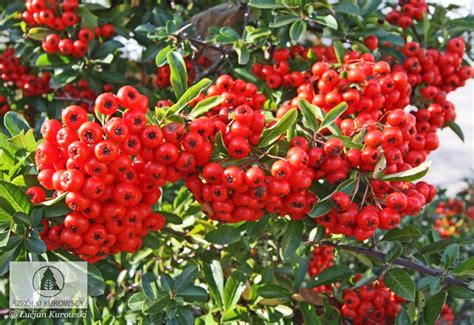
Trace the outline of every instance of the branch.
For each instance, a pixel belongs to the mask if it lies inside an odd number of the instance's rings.
[[[363,254],[378,260],[383,261],[385,260],[385,254],[381,252],[361,247],[343,244],[339,244],[331,241],[322,241],[321,244],[338,248],[345,250]],[[398,265],[412,270],[432,276],[440,276],[444,273],[439,270],[430,268],[420,264],[412,262],[404,258],[397,258],[393,263],[394,265]],[[448,284],[457,286],[465,288],[471,290],[468,283],[453,276],[449,275],[445,277],[444,282]]]

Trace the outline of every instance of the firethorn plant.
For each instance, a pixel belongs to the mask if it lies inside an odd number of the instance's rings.
[[[473,187],[469,181],[466,190],[453,197],[423,179],[432,163],[430,154],[440,147],[441,129],[450,129],[463,140],[450,94],[473,81],[471,39],[474,28],[472,16],[456,18],[458,6],[445,7],[422,0],[401,0],[387,4],[379,0],[336,1],[254,0],[236,2],[27,0],[14,2],[0,1],[1,40],[0,49],[0,119],[0,257],[1,305],[8,300],[8,274],[10,261],[87,261],[89,277],[88,321],[188,324],[238,323],[243,324],[460,324],[474,322]]]

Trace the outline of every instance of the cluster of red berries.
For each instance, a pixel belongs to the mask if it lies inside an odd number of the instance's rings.
[[[7,100],[7,96],[6,98],[5,96],[0,94],[0,116],[3,115],[10,110],[10,106]]]
[[[428,5],[425,0],[399,0],[399,8],[395,8],[390,12],[386,16],[386,20],[390,23],[404,28],[412,26],[414,22],[414,20],[418,21],[422,20],[426,13],[428,8]]]
[[[220,132],[224,144],[230,157],[237,159],[245,159],[245,164],[241,167],[235,165],[226,167],[216,162],[210,162],[204,165],[200,174],[187,179],[186,184],[198,201],[202,203],[202,208],[210,218],[228,222],[249,221],[257,220],[267,211],[274,214],[287,215],[294,219],[300,219],[306,215],[317,198],[307,190],[311,186],[312,170],[308,167],[309,159],[309,143],[304,139],[303,149],[299,144],[298,139],[294,139],[285,157],[270,157],[269,168],[260,163],[263,157],[256,157],[251,146],[258,146],[266,121],[261,109],[266,99],[263,94],[257,93],[258,89],[254,84],[234,79],[228,75],[223,75],[216,79],[216,83],[207,90],[207,97],[220,96],[224,97],[224,101],[205,114],[208,115],[190,122],[190,130],[206,136]],[[202,95],[197,102],[206,98]]]
[[[463,200],[458,199],[454,198],[450,198],[446,201],[443,201],[439,202],[436,208],[436,213],[439,215],[448,216],[452,216],[462,214],[464,211],[464,204]]]
[[[37,96],[45,93],[49,91],[49,81],[52,75],[48,72],[41,72],[39,76],[31,74],[28,67],[22,64],[20,58],[15,55],[13,48],[9,47],[0,56],[0,78],[5,84],[21,90],[25,96],[29,97],[32,96]]]
[[[460,234],[460,227],[463,221],[456,218],[444,216],[444,217],[439,218],[434,221],[434,229],[437,231],[441,238],[449,238]]]
[[[41,129],[44,141],[38,145],[35,158],[36,165],[39,171],[38,180],[43,188],[53,193],[52,198],[65,193],[65,202],[72,211],[64,218],[64,223],[51,226],[45,221],[42,236],[49,249],[64,248],[73,252],[83,259],[90,262],[94,262],[121,251],[133,252],[141,247],[141,238],[151,231],[157,231],[163,227],[165,220],[163,216],[152,212],[151,208],[161,196],[160,186],[164,185],[171,176],[166,165],[177,149],[168,143],[162,143],[164,137],[174,139],[178,136],[176,129],[147,125],[146,114],[148,107],[148,99],[131,86],[123,86],[116,94],[104,93],[98,96],[95,102],[95,109],[109,118],[103,126],[98,123],[90,120],[86,111],[77,105],[67,106],[62,113],[62,123],[56,120],[45,121]],[[36,204],[47,196],[41,187],[30,188],[28,194]],[[184,165],[189,161],[185,157],[178,159]],[[120,118],[116,113],[124,111]]]
[[[315,277],[324,270],[332,266],[333,266],[334,254],[334,248],[329,246],[321,245],[316,245],[313,250],[312,255],[309,262],[308,268],[308,272],[311,277]],[[327,285],[322,285],[312,288],[313,292],[317,292],[332,293],[333,289],[333,284],[325,284]]]
[[[79,2],[78,0],[64,0],[59,4],[54,0],[28,0],[25,2],[26,8],[22,15],[23,19],[29,27],[44,26],[54,30],[60,33],[79,24],[80,18],[77,13]],[[79,58],[84,57],[88,48],[88,43],[94,39],[94,33],[97,38],[101,36],[106,40],[114,34],[115,30],[112,24],[107,24],[96,28],[95,32],[86,27],[80,28],[77,32],[77,39],[75,40],[68,36],[61,38],[57,33],[52,33],[46,36],[42,42],[42,47],[45,52],[49,54],[60,53],[64,55],[70,55]]]
[[[196,77],[197,73],[196,66],[203,68],[206,68],[210,66],[211,62],[207,57],[202,55],[196,58],[196,65],[194,63],[190,58],[185,58],[184,60],[187,73],[188,77],[188,83],[192,84]],[[157,69],[157,72],[155,78],[155,85],[160,88],[165,88],[170,86],[170,81],[171,71],[169,65],[165,64]]]
[[[453,324],[455,319],[454,314],[452,310],[449,306],[449,305],[445,303],[442,308],[440,316],[436,323],[436,325],[451,325]]]
[[[354,324],[389,324],[394,321],[401,309],[401,305],[405,300],[395,294],[384,284],[383,280],[380,279],[375,282],[367,285],[364,285],[356,289],[348,289],[344,290],[343,298],[344,302],[341,308],[341,313],[343,317],[349,320]],[[358,275],[354,277],[356,282],[362,275]]]

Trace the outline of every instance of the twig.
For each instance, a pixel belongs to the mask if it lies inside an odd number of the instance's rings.
[[[361,247],[343,244],[339,244],[331,241],[322,241],[321,244],[345,250],[363,254],[381,261],[385,261],[385,254],[381,252]],[[418,272],[432,276],[442,276],[443,272],[439,270],[428,267],[415,263],[404,258],[398,258],[392,262],[395,265],[401,266]],[[469,287],[468,283],[453,276],[449,275],[444,278],[445,283],[465,288],[472,291]]]

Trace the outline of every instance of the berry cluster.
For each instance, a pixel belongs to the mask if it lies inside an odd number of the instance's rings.
[[[32,96],[37,96],[45,93],[49,91],[49,82],[51,74],[47,72],[42,72],[39,77],[30,73],[29,68],[21,63],[20,58],[15,55],[13,48],[9,47],[0,55],[0,79],[5,82],[5,84],[21,90],[25,96],[29,97]]]
[[[141,247],[141,238],[151,231],[157,231],[163,227],[165,220],[163,216],[152,212],[151,208],[161,196],[160,186],[164,185],[171,174],[167,169],[168,160],[174,152],[169,143],[162,144],[164,137],[176,138],[176,130],[167,128],[163,130],[157,126],[147,124],[145,115],[148,109],[148,99],[131,86],[123,86],[116,95],[105,92],[96,98],[95,109],[109,118],[103,126],[90,120],[85,109],[75,105],[66,107],[62,113],[62,123],[56,120],[45,121],[41,129],[44,141],[38,145],[35,160],[38,170],[38,180],[43,188],[53,193],[52,198],[64,194],[66,203],[72,212],[65,216],[64,224],[49,225],[45,220],[42,236],[49,249],[64,248],[73,252],[83,259],[90,262],[94,262],[121,251],[133,252]],[[33,202],[43,201],[47,196],[41,188],[35,187],[28,190]],[[118,114],[120,106],[124,110],[120,118]],[[187,162],[186,157],[181,159],[183,166]]]
[[[5,96],[0,94],[0,116],[5,114],[6,112],[10,110],[10,106],[8,102],[6,97]]]
[[[308,274],[312,277],[316,277],[319,273],[333,265],[334,255],[334,249],[333,247],[321,245],[321,246],[318,245],[313,248],[312,256],[309,262],[308,269]],[[333,289],[333,284],[325,284],[327,285],[322,285],[312,288],[313,292],[317,292],[332,293]]]
[[[450,217],[449,216],[459,215],[459,214],[463,213],[464,209],[464,203],[461,199],[451,198],[446,201],[443,201],[439,202],[436,208],[436,214]]]
[[[203,68],[206,68],[210,66],[211,62],[206,56],[200,56],[196,58],[196,65],[194,63],[190,58],[184,58],[185,65],[188,77],[188,83],[192,84],[196,77],[197,73],[196,66],[197,65]],[[165,64],[157,69],[157,72],[155,78],[155,85],[160,88],[165,88],[170,86],[170,81],[171,71],[169,65]]]
[[[88,43],[94,39],[94,33],[97,38],[101,36],[105,39],[111,38],[115,31],[113,25],[108,24],[98,27],[93,31],[86,27],[79,28],[80,17],[78,16],[77,11],[79,4],[79,0],[64,0],[59,5],[56,1],[46,0],[28,0],[25,2],[26,8],[22,15],[23,19],[29,27],[43,26],[58,32],[56,33],[51,33],[44,38],[42,42],[42,47],[45,52],[49,54],[60,53],[64,55],[70,55],[79,58],[84,57],[88,48]],[[73,33],[69,33],[72,28],[78,29],[77,34]],[[64,31],[68,32],[70,35],[60,38]]]
[[[439,218],[434,221],[434,229],[437,231],[441,238],[449,238],[460,234],[460,228],[461,224],[460,223],[457,219],[444,216],[444,217]]]
[[[344,302],[341,308],[341,313],[344,318],[348,319],[354,324],[384,324],[393,322],[400,311],[404,299],[397,296],[384,284],[383,280],[379,280],[371,284],[364,285],[356,289],[345,289],[343,296]],[[361,275],[357,275],[354,280],[360,279]]]
[[[418,21],[422,20],[428,8],[428,5],[425,0],[399,0],[399,8],[395,8],[387,14],[386,19],[389,23],[400,26],[400,27],[404,28],[412,26],[414,22],[414,20]]]

